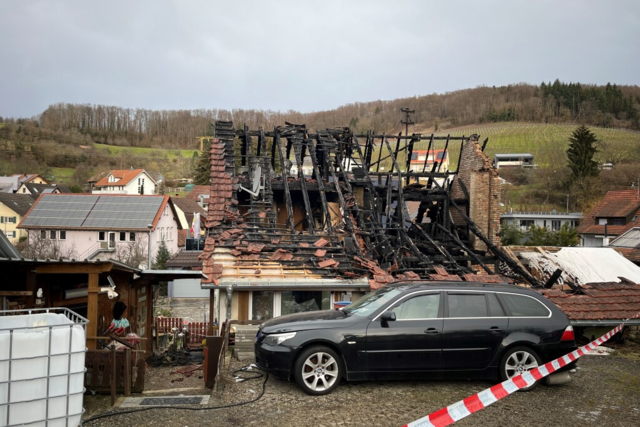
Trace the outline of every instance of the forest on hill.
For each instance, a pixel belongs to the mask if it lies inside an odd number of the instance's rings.
[[[198,160],[198,136],[211,135],[211,123],[217,119],[230,120],[239,128],[245,124],[252,129],[260,128],[271,129],[287,122],[305,124],[311,129],[348,126],[357,133],[373,132],[395,134],[404,129],[402,107],[414,110],[410,132],[467,134],[478,133],[490,137],[489,154],[514,150],[534,153],[541,167],[548,168],[554,163],[553,172],[563,170],[564,156],[568,137],[576,123],[599,127],[596,131],[602,142],[598,158],[600,162],[633,162],[626,167],[632,175],[640,152],[637,144],[640,126],[640,87],[609,84],[601,86],[556,82],[537,85],[522,84],[496,87],[480,87],[441,94],[436,94],[384,101],[360,102],[344,105],[333,110],[308,113],[256,110],[165,110],[161,111],[86,104],[56,104],[49,107],[40,115],[29,119],[11,118],[0,119],[0,176],[15,173],[36,173],[56,177],[56,181],[79,188],[93,174],[111,169],[144,168],[151,173],[159,173],[169,180],[193,176]],[[540,197],[518,197],[518,203],[535,203]],[[625,172],[614,185],[626,185],[629,178]],[[553,202],[547,190],[544,200]],[[602,187],[610,188],[614,183],[608,183]],[[555,177],[555,182],[562,181],[563,177]]]
[[[341,106],[333,110],[304,113],[299,112],[243,109],[153,110],[98,105],[61,103],[49,106],[41,115],[32,119],[5,119],[7,126],[0,129],[0,139],[13,139],[19,130],[28,140],[40,139],[75,145],[94,143],[122,146],[176,148],[195,148],[195,137],[204,135],[208,124],[216,120],[232,120],[236,126],[248,125],[252,130],[262,126],[268,130],[287,122],[305,124],[311,129],[348,126],[358,133],[372,131],[377,133],[398,131],[403,114],[399,110],[406,107],[416,111],[412,121],[422,127],[436,130],[465,125],[498,122],[577,123],[602,127],[640,129],[640,87],[610,84],[599,86],[556,81],[538,85],[522,84],[494,87],[480,87],[441,94],[435,94],[383,101],[357,102]]]

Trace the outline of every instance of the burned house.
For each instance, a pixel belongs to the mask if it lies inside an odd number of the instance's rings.
[[[311,132],[303,125],[286,124],[271,131],[234,128],[233,122],[218,121],[210,151],[211,183],[207,221],[207,238],[202,256],[204,278],[201,287],[220,291],[218,318],[258,320],[297,311],[332,308],[337,301],[353,299],[360,294],[398,279],[414,279],[504,282],[506,278],[496,274],[498,262],[525,282],[540,285],[523,267],[499,249],[500,210],[499,205],[500,182],[497,173],[484,153],[476,135],[468,137],[440,137],[432,135],[356,135],[348,128],[327,129]],[[446,170],[427,153],[423,165],[416,164],[413,152],[436,150],[457,155],[457,169],[453,161]],[[227,305],[233,314],[227,316]]]

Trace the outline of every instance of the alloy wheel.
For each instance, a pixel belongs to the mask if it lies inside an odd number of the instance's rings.
[[[319,351],[310,355],[303,363],[301,375],[302,379],[307,387],[314,392],[321,392],[330,389],[338,379],[339,371],[338,363],[333,356],[325,352]]]

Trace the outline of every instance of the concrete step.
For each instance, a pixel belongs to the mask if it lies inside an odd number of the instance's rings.
[[[235,348],[233,354],[238,360],[254,360],[256,355],[252,352],[244,351],[237,351]]]

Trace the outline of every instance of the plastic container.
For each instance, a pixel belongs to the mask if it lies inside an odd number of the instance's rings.
[[[83,412],[83,405],[87,320],[66,308],[58,309],[51,308],[13,311],[0,311],[0,427],[23,425],[38,427],[74,427],[80,425]]]

